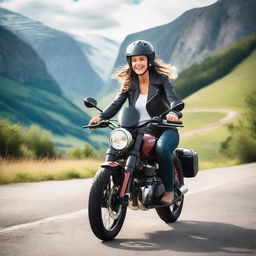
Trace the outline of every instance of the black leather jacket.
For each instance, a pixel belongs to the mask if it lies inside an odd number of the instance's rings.
[[[172,102],[178,100],[175,92],[169,80],[168,76],[152,71],[150,71],[150,84],[146,106],[147,111],[151,117],[157,116],[169,110]],[[100,117],[105,120],[109,119],[115,115],[120,109],[128,97],[129,105],[134,107],[139,95],[138,77],[136,76],[134,80],[132,85],[127,92],[119,92],[113,102],[106,108],[104,110]],[[179,118],[183,116],[181,112],[175,112]]]

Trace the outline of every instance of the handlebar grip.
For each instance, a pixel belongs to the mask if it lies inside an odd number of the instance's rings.
[[[169,123],[178,124],[183,124],[183,122],[181,121],[174,121]]]
[[[171,121],[163,120],[164,123],[175,124],[181,125],[184,123],[181,121]]]
[[[100,122],[100,123],[88,125],[84,125],[83,128],[104,128],[109,126],[110,122],[108,120],[104,120]]]

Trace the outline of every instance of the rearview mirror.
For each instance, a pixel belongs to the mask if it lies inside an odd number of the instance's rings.
[[[84,101],[84,105],[88,108],[92,108],[97,106],[97,101],[93,98],[92,98],[88,97],[90,98],[85,98]]]
[[[102,110],[97,107],[97,102],[94,98],[88,97],[89,98],[85,98],[84,101],[84,105],[88,108],[95,108],[101,112],[103,112]]]

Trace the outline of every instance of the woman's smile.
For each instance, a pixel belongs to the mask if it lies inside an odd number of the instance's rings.
[[[132,56],[131,60],[132,68],[135,73],[139,75],[145,73],[146,69],[147,71],[148,65],[148,60],[146,56],[144,55],[140,55],[138,56]]]

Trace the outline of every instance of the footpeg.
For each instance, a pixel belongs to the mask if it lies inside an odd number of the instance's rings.
[[[182,195],[186,194],[188,192],[188,188],[187,185],[183,185],[183,186],[179,188],[179,190],[181,194]]]

